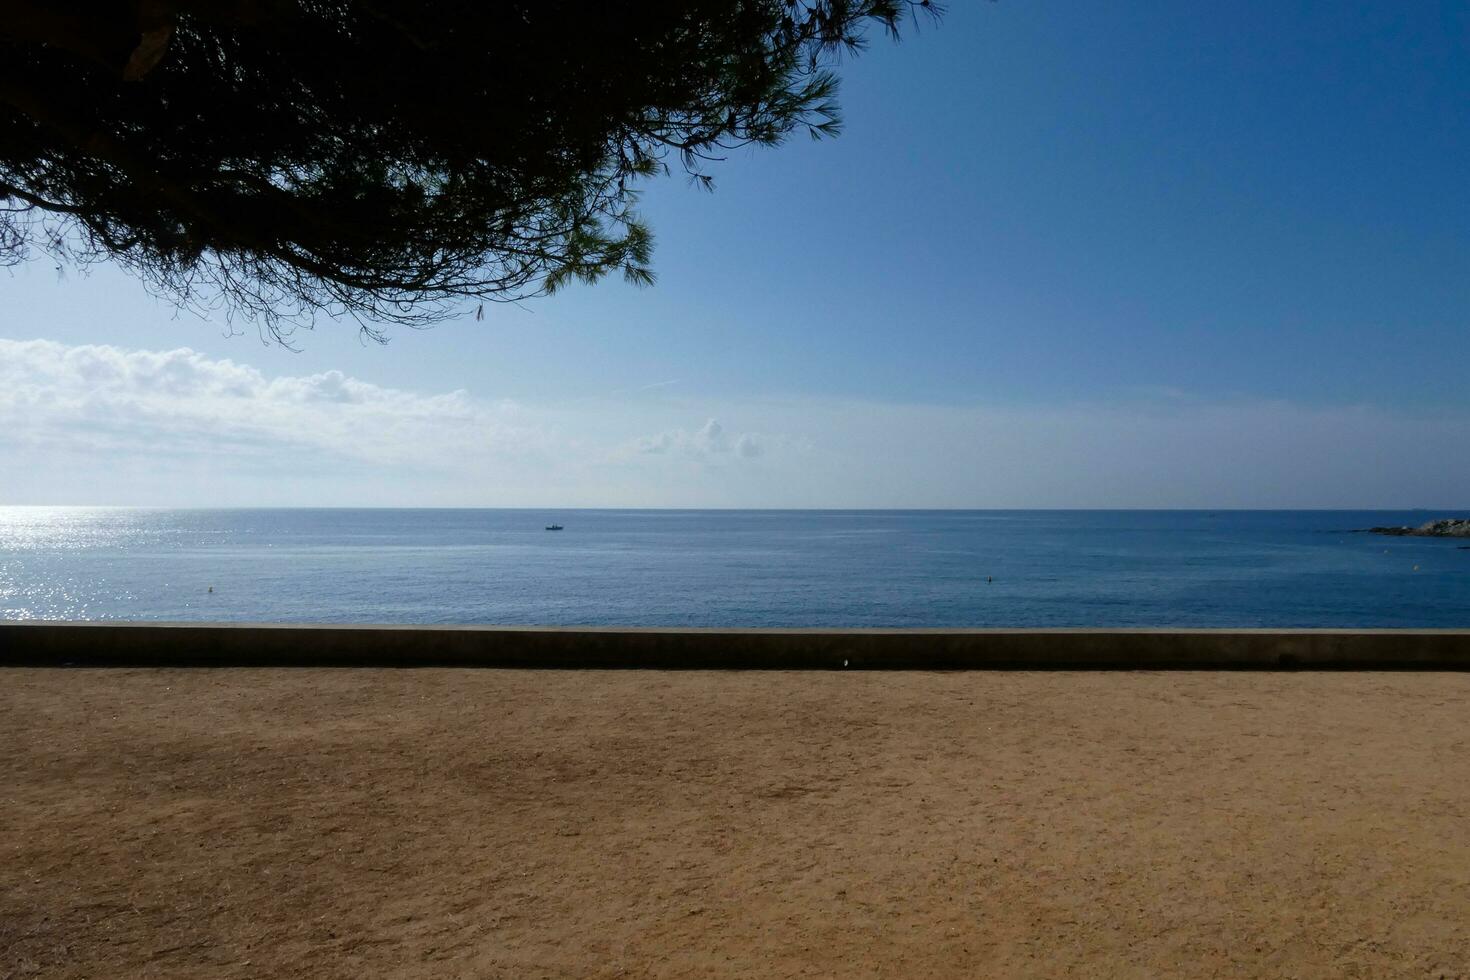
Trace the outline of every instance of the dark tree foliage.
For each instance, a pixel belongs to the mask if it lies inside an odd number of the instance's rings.
[[[260,322],[276,337],[319,311],[355,316],[371,335],[379,322],[428,323],[471,301],[519,299],[617,271],[634,283],[650,283],[650,234],[633,212],[636,180],[679,167],[707,184],[705,164],[736,145],[779,143],[795,131],[819,136],[837,131],[834,66],[840,54],[860,49],[871,26],[894,35],[928,0],[16,0],[0,1],[0,264],[18,262],[39,249],[69,263],[114,259],[181,303],[211,303]]]

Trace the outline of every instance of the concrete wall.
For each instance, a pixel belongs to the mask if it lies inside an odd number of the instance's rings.
[[[251,624],[0,622],[0,664],[104,666],[463,666],[545,668],[766,669],[1229,669],[1470,669],[1470,630],[1095,630],[1089,629],[879,630],[658,629],[389,626],[319,626]]]

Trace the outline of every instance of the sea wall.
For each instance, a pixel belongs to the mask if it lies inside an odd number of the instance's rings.
[[[210,623],[0,622],[0,664],[90,666],[325,666],[708,669],[1470,669],[1470,630],[1163,630],[1029,629],[946,630],[717,629],[307,625]]]

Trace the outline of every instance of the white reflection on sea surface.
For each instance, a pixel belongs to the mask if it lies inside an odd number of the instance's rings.
[[[142,524],[139,518],[152,512],[128,508],[16,506],[0,506],[0,551],[11,551],[96,548],[122,543],[128,538],[136,535]]]
[[[99,594],[108,592],[106,581],[90,576],[80,576],[65,568],[51,568],[41,576],[18,559],[44,554],[121,549],[135,544],[145,537],[152,511],[127,508],[34,506],[0,506],[0,620],[78,620],[95,618],[90,602]],[[132,596],[127,589],[112,589],[109,597],[124,601]]]

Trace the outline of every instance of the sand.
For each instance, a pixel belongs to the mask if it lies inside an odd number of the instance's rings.
[[[0,977],[565,977],[1466,976],[1470,966],[1470,675],[1423,673],[712,673],[329,670],[76,670],[0,669]]]

